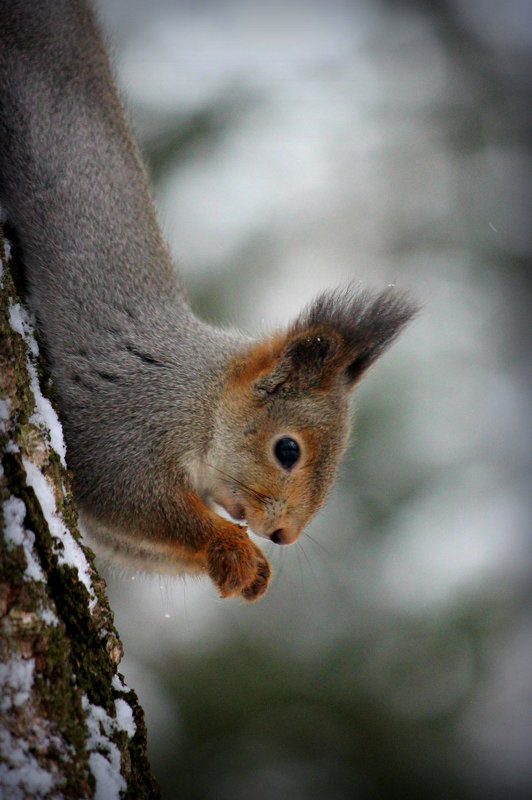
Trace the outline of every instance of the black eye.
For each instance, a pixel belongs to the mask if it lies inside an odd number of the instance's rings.
[[[275,457],[281,466],[286,469],[290,469],[300,458],[300,448],[298,443],[294,439],[287,437],[282,437],[276,444],[274,450]]]

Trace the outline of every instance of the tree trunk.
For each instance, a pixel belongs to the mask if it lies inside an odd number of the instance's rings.
[[[0,761],[0,800],[21,800],[43,798],[96,798],[100,800],[158,798],[160,793],[147,761],[144,717],[135,694],[125,686],[117,669],[123,653],[106,595],[106,586],[95,570],[92,553],[80,542],[76,512],[65,467],[61,428],[49,399],[53,391],[27,311],[21,303],[22,283],[16,250],[3,236],[0,225],[0,255],[3,264],[0,285],[0,449],[3,457],[0,472]]]

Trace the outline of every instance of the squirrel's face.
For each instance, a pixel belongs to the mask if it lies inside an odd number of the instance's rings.
[[[322,506],[335,476],[348,434],[348,403],[345,391],[303,392],[287,388],[271,397],[258,397],[253,385],[237,379],[228,386],[205,463],[204,476],[204,496],[222,507],[235,520],[247,524],[254,533],[280,544],[293,544],[318,509]]]
[[[250,348],[231,362],[213,423],[212,435],[193,484],[203,499],[220,505],[236,520],[248,525],[255,533],[281,544],[293,543],[314,514],[323,504],[334,479],[348,437],[350,397],[358,381],[417,310],[403,296],[389,289],[375,296],[364,293],[336,292],[320,296],[287,331]]]

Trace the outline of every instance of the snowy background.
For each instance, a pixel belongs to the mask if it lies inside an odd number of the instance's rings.
[[[441,3],[362,0],[211,0],[183,1],[100,0],[101,15],[112,41],[119,81],[152,175],[163,228],[198,314],[254,332],[289,319],[320,289],[356,280],[375,288],[391,282],[411,289],[425,310],[357,392],[356,433],[335,492],[299,544],[289,549],[266,547],[276,574],[267,598],[253,607],[219,599],[208,582],[177,581],[106,571],[112,605],[127,653],[122,668],[146,709],[152,762],[167,798],[331,798],[525,798],[532,792],[532,679],[529,353],[531,214],[532,7],[526,0],[445,0]]]

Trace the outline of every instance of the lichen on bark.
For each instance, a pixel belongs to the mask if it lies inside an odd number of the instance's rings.
[[[92,553],[82,543],[77,527],[77,515],[67,472],[51,443],[60,426],[51,431],[39,409],[52,397],[53,388],[23,305],[21,274],[16,251],[4,238],[0,225],[0,256],[3,264],[0,282],[0,449],[2,457],[0,472],[0,575],[0,799],[21,800],[40,798],[157,798],[161,796],[147,760],[145,721],[135,693],[125,686],[117,670],[123,649],[114,625],[104,582],[95,569]],[[42,392],[40,407],[35,397]]]

